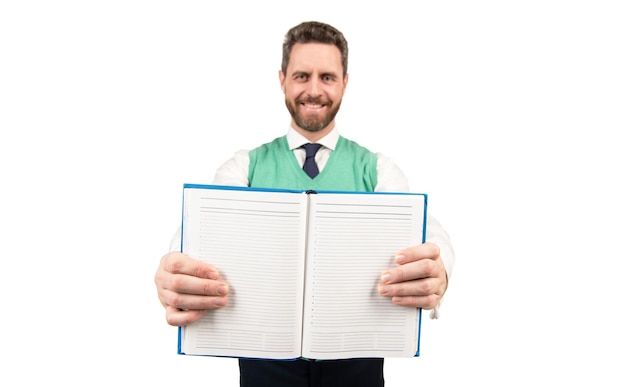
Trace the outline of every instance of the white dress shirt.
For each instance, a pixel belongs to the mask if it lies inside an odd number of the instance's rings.
[[[375,192],[410,192],[408,181],[405,175],[391,159],[380,153],[376,153],[377,159],[377,184],[375,188]],[[248,186],[249,150],[240,150],[230,159],[220,166],[215,175],[213,185]],[[455,257],[453,249],[448,235],[436,219],[429,214],[427,214],[426,240],[435,244],[440,248],[440,254],[450,280]],[[336,146],[339,136],[336,126],[330,133],[316,142],[323,145],[317,153],[315,157],[319,170],[322,171]],[[309,141],[290,126],[287,133],[288,145],[293,151],[300,165],[304,165],[305,151],[300,146],[311,141]],[[171,241],[171,251],[177,251],[180,247],[180,229]],[[431,311],[431,318],[437,318],[439,313],[437,307]]]

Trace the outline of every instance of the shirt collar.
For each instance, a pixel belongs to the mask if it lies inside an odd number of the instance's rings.
[[[303,136],[290,126],[287,133],[287,139],[289,147],[292,150],[298,148],[303,145],[310,142]],[[339,135],[336,125],[328,134],[317,142],[318,143],[331,150],[334,150],[338,141]]]

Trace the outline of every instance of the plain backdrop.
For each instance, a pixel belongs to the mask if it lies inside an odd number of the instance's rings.
[[[349,84],[337,121],[341,134],[394,159],[409,178],[412,191],[429,193],[429,210],[448,229],[458,257],[439,320],[423,319],[420,358],[386,360],[387,386],[425,386],[624,385],[624,315],[625,205],[626,13],[620,1],[314,1],[3,1],[0,5],[0,232],[3,247],[0,268],[2,373],[3,385],[51,385],[237,386],[236,360],[176,355],[177,330],[166,324],[152,278],[180,220],[182,183],[210,183],[217,167],[239,149],[249,149],[284,134],[290,121],[278,81],[283,33],[304,20],[326,21],[343,31],[350,43]]]

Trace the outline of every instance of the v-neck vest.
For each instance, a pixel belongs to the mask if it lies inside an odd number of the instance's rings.
[[[335,149],[331,154],[323,170],[312,180],[299,165],[293,152],[289,148],[286,136],[281,136],[249,152],[249,183],[251,187],[303,190],[330,190],[372,192],[377,184],[377,157],[374,153],[352,141],[340,136]]]

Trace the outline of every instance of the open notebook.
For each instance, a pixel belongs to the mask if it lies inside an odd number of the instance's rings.
[[[185,184],[183,191],[183,209],[181,251],[189,256],[208,262],[217,268],[230,287],[229,304],[222,309],[210,311],[196,323],[179,328],[178,353],[183,354],[256,358],[289,359],[304,357],[314,359],[331,359],[369,357],[411,357],[419,355],[421,309],[400,307],[378,294],[377,288],[381,271],[396,265],[393,258],[398,250],[422,243],[425,237],[427,195],[412,193],[367,193],[320,191],[316,192],[207,185]]]

